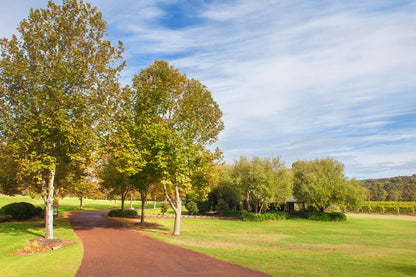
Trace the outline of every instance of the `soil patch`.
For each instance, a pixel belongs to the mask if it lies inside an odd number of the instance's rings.
[[[20,249],[14,254],[12,254],[13,256],[34,254],[49,251],[59,249],[77,242],[79,241],[73,241],[63,240],[58,238],[50,239],[46,239],[42,237],[38,237],[38,238],[31,239],[29,240],[30,244],[30,246]]]

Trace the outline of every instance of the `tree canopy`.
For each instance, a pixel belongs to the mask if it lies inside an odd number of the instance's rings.
[[[124,66],[122,59],[123,48],[121,44],[117,48],[112,46],[110,42],[104,39],[106,24],[99,11],[82,1],[64,0],[62,7],[49,1],[47,9],[31,9],[30,15],[18,25],[18,36],[14,35],[10,40],[5,38],[0,41],[1,54],[0,67],[0,113],[2,120],[0,127],[0,139],[2,153],[13,153],[9,157],[18,170],[10,172],[17,175],[6,180],[16,182],[16,186],[39,194],[44,198],[46,219],[46,239],[53,238],[52,211],[51,207],[54,195],[55,186],[66,179],[73,171],[85,172],[97,145],[97,140],[111,113],[119,92],[118,73]]]
[[[292,164],[294,183],[294,194],[299,200],[303,201],[309,205],[323,211],[332,204],[344,204],[353,203],[355,200],[354,195],[359,195],[361,194],[354,191],[359,190],[359,182],[348,182],[344,174],[344,168],[343,164],[331,158],[327,157],[328,158],[317,159],[309,161],[298,161]]]
[[[142,71],[134,77],[132,88],[136,99],[135,106],[136,116],[142,115],[142,128],[150,130],[156,135],[152,136],[154,140],[151,147],[154,154],[152,158],[161,174],[161,182],[164,186],[165,194],[176,215],[175,220],[174,234],[180,234],[181,198],[192,185],[192,176],[196,169],[203,161],[208,162],[216,158],[219,154],[210,152],[208,147],[217,140],[219,133],[223,130],[222,113],[218,105],[213,99],[210,91],[196,79],[188,79],[186,75],[164,61],[156,61],[152,65]]]

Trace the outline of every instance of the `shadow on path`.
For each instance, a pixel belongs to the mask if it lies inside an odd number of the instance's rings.
[[[71,212],[69,216],[72,227],[83,243],[84,249],[84,256],[80,267],[76,276],[270,276],[264,273],[221,261],[194,251],[165,243],[124,226],[120,223],[104,216],[108,210]]]

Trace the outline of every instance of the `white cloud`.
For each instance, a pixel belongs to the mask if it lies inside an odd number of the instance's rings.
[[[243,155],[261,155],[280,154],[289,164],[297,159],[312,158],[322,155],[334,155],[346,164],[347,171],[350,176],[386,176],[382,173],[400,174],[400,163],[406,172],[409,165],[416,164],[415,149],[411,142],[415,142],[414,124],[395,123],[392,117],[401,116],[404,122],[406,114],[414,114],[416,79],[416,4],[386,1],[347,1],[341,2],[325,1],[318,3],[314,1],[214,1],[210,4],[205,3],[186,11],[188,16],[199,20],[195,23],[178,28],[173,28],[160,22],[169,16],[168,1],[104,1],[94,0],[109,23],[109,39],[122,40],[125,44],[128,67],[123,76],[124,83],[155,59],[166,59],[182,71],[206,84],[223,110],[226,129],[221,136],[219,143],[228,161]],[[23,1],[14,1],[10,5],[13,16],[17,17]],[[10,29],[6,27],[0,11],[0,33],[8,34]]]

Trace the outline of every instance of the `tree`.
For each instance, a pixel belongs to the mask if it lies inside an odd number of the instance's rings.
[[[0,42],[1,51],[0,70],[0,110],[2,121],[0,132],[2,148],[11,153],[17,169],[13,178],[14,186],[41,194],[44,201],[45,209],[45,239],[53,239],[53,227],[52,204],[56,185],[67,178],[67,173],[85,171],[96,149],[98,136],[110,116],[119,91],[118,73],[124,66],[121,57],[123,50],[121,43],[118,48],[113,47],[110,42],[104,39],[106,24],[100,12],[82,1],[64,0],[61,7],[50,1],[46,9],[31,10],[29,16],[20,23],[18,28],[19,36],[14,35],[10,40],[4,38]]]
[[[309,161],[298,161],[292,164],[292,168],[294,176],[294,195],[301,201],[322,211],[323,211],[332,204],[347,204],[353,200],[349,198],[354,194],[350,194],[352,189],[357,186],[358,182],[347,182],[346,178],[344,175],[344,166],[340,162],[328,157],[327,158],[317,159]]]
[[[156,155],[152,158],[157,162],[157,167],[161,173],[161,183],[164,187],[165,195],[175,214],[174,234],[179,236],[182,202],[182,198],[192,186],[192,174],[196,169],[196,165],[202,160],[213,160],[217,155],[209,151],[208,147],[217,140],[219,132],[223,129],[222,114],[217,103],[213,99],[210,91],[197,80],[189,79],[177,69],[169,65],[164,61],[157,61],[148,68],[143,70],[134,77],[132,87],[137,98],[135,109],[138,114],[142,114],[142,126],[157,126],[149,128],[157,134],[153,149]]]
[[[253,205],[255,213],[261,213],[271,202],[280,203],[285,203],[286,199],[292,195],[292,183],[289,173],[284,164],[279,157],[265,158],[254,157],[251,161],[244,157],[240,157],[240,161],[235,163],[235,178],[239,186],[246,196],[247,207],[249,208]]]
[[[121,196],[121,210],[124,210],[125,201],[129,193],[135,190],[135,188],[130,179],[128,174],[119,168],[124,168],[123,162],[112,156],[104,160],[106,162],[102,164],[100,172],[101,186],[106,192],[110,196]]]

